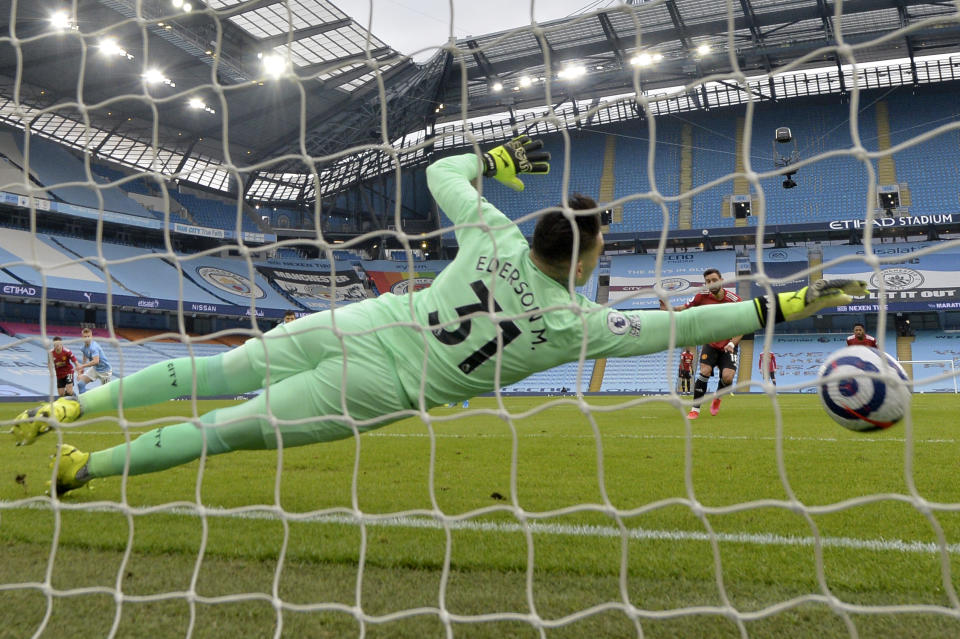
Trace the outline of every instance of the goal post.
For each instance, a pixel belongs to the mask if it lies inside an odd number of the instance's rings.
[[[941,360],[913,360],[900,362],[905,366],[911,366],[914,392],[947,392],[960,393],[960,383],[958,383],[957,371],[955,361],[951,359]]]

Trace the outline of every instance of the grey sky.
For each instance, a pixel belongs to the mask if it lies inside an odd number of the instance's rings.
[[[372,33],[393,48],[422,62],[435,52],[437,47],[445,43],[451,32],[451,3],[453,7],[453,37],[458,38],[488,34],[530,24],[532,15],[539,22],[562,18],[586,8],[592,10],[610,2],[588,0],[373,0],[373,12]],[[364,26],[368,25],[371,0],[333,0],[334,4]]]

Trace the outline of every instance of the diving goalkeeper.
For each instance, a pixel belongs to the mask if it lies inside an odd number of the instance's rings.
[[[428,187],[439,205],[456,225],[459,254],[428,288],[402,296],[389,294],[287,322],[231,351],[210,357],[180,358],[154,364],[130,376],[87,391],[76,400],[63,398],[19,415],[12,432],[20,444],[28,444],[55,422],[73,422],[82,416],[157,403],[184,395],[233,395],[262,388],[266,391],[248,402],[210,412],[194,421],[150,430],[132,442],[88,454],[64,443],[59,453],[55,490],[60,495],[93,479],[122,474],[129,458],[129,475],[159,471],[209,455],[241,450],[299,446],[350,437],[448,402],[464,400],[580,357],[582,346],[586,358],[633,356],[662,351],[670,345],[671,323],[675,323],[675,344],[705,343],[758,330],[769,320],[799,319],[825,307],[848,303],[851,295],[864,295],[864,281],[818,282],[799,291],[756,300],[695,308],[678,314],[670,311],[617,311],[573,293],[572,286],[584,284],[594,270],[603,247],[598,207],[592,199],[574,194],[563,207],[541,215],[531,245],[505,215],[479,195],[472,182],[481,176],[494,178],[516,190],[524,190],[518,174],[547,174],[550,156],[524,135],[481,155],[467,154],[439,159],[427,169]]]

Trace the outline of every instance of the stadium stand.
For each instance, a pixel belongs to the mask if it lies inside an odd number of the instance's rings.
[[[960,333],[953,331],[949,332],[935,331],[917,331],[912,344],[912,369],[915,382],[914,392],[956,392],[960,383],[956,376],[960,368]],[[953,376],[927,382],[923,380],[938,377],[951,372]],[[928,364],[916,363],[925,361],[932,363]],[[953,369],[950,368],[949,362],[953,362]]]
[[[60,247],[26,231],[11,229],[6,229],[0,236],[0,266],[18,281],[37,286],[105,293],[107,289],[103,275],[96,268],[76,261],[78,256],[65,251]],[[41,272],[26,264],[37,264],[42,268]]]
[[[105,187],[94,189],[88,186],[57,186],[62,184],[74,182],[89,182],[83,163],[67,149],[55,143],[33,135],[30,139],[29,153],[31,169],[39,182],[47,187],[47,192],[63,201],[72,204],[148,218],[154,218],[153,214],[116,187]],[[24,151],[24,139],[22,135],[15,135],[20,151]],[[103,198],[102,205],[95,191],[99,191]]]
[[[95,176],[98,176],[108,182],[118,182],[129,176],[121,170],[115,169],[99,163],[91,163],[91,169]],[[139,177],[135,179],[124,183],[119,188],[125,192],[151,196],[156,195],[155,191],[151,189],[148,183],[144,177]]]
[[[897,182],[909,188],[909,210],[911,214],[929,214],[956,213],[960,208],[960,132],[955,128],[947,132],[915,145],[906,148],[893,155]],[[916,101],[906,96],[888,99],[889,119],[891,123],[890,144],[895,146],[915,136],[957,119],[959,112],[956,97],[943,94],[932,94],[924,97],[924,108],[918,110]],[[901,193],[901,203],[905,198],[905,194]]]
[[[807,223],[864,216],[869,186],[866,165],[849,154],[823,158],[800,169],[795,178],[797,189],[782,189],[780,176],[763,180],[768,225]],[[692,187],[730,176],[737,169],[736,142],[742,108],[708,115],[691,113],[678,120],[667,116],[657,119],[657,151],[654,168],[658,190],[666,197],[680,192],[682,126],[690,129],[692,156]],[[751,168],[759,173],[774,170],[772,147],[775,129],[787,125],[791,130],[801,159],[852,148],[849,105],[816,100],[785,114],[780,106],[762,103],[755,108],[750,150]],[[955,213],[960,207],[960,132],[956,129],[895,153],[896,180],[910,189],[903,207],[911,214]],[[570,192],[578,190],[595,197],[599,193],[606,135],[615,135],[614,198],[650,191],[647,161],[649,131],[645,125],[627,122],[606,133],[602,130],[572,132]],[[889,106],[889,145],[895,145],[957,117],[956,100],[947,94],[927,96],[922,110],[907,96],[893,95],[883,99]],[[549,175],[526,180],[526,190],[519,194],[491,181],[484,182],[485,196],[513,220],[559,201],[563,172],[555,170]],[[724,196],[750,192],[748,183],[730,179],[691,197],[691,229],[733,226],[734,222],[723,203]],[[634,200],[624,205],[622,220],[611,225],[611,232],[657,231],[663,226],[662,209],[647,200]],[[858,132],[866,150],[877,151],[881,144],[876,100],[863,104],[858,114]],[[555,156],[562,156],[562,137],[550,136],[544,140]],[[679,228],[678,203],[668,203],[670,228]],[[532,236],[535,219],[518,224],[525,235]],[[794,145],[778,145],[778,153],[789,154]],[[758,210],[746,222],[755,226]],[[443,225],[450,226],[448,218],[442,217]],[[926,160],[931,157],[939,158],[934,164]]]
[[[203,198],[186,192],[181,192],[176,189],[170,189],[170,195],[186,209],[199,225],[209,227],[237,231],[237,210],[235,204],[228,204],[219,200]],[[256,224],[245,215],[241,215],[241,231],[250,232],[260,232]]]
[[[47,357],[45,349],[38,342],[0,333],[0,368],[3,372],[3,378],[0,382],[0,395],[7,397],[23,397],[56,394],[55,383],[47,365]]]
[[[254,268],[253,275],[255,288],[251,289],[250,282],[250,265],[246,260],[201,256],[180,255],[180,265],[186,277],[191,279],[199,286],[216,297],[239,306],[249,306],[251,302],[251,292],[258,307],[285,309],[295,306],[290,299],[279,292]]]
[[[568,393],[574,393],[578,391],[586,392],[589,387],[595,360],[584,360],[583,373],[578,386],[578,378],[579,362],[573,362],[565,364],[543,371],[534,374],[525,379],[502,388],[502,393],[519,393],[560,394],[565,388]]]
[[[644,356],[625,358],[608,358],[600,391],[614,393],[629,393],[652,394],[667,393],[676,386],[677,372],[680,351],[678,349],[673,355],[673,370],[668,370],[668,352],[663,352]]]
[[[670,302],[676,306],[689,301],[699,290],[703,281],[703,272],[709,268],[718,268],[725,279],[733,281],[736,256],[734,251],[665,253],[662,266],[661,285],[671,292]],[[656,255],[649,254],[615,256],[611,259],[610,276],[610,299],[614,301],[613,307],[621,309],[659,308],[659,300],[650,293],[643,294],[642,290],[653,286],[657,280]]]
[[[178,300],[181,294],[180,287],[182,283],[184,302],[217,303],[221,301],[185,277],[181,277],[179,271],[160,255],[139,248],[103,242],[100,245],[104,258],[108,260],[107,268],[112,278],[119,286],[114,289],[114,293],[132,294],[147,298]],[[59,244],[72,253],[71,258],[76,260],[76,256],[98,256],[97,242],[72,238],[59,238],[55,236],[41,236],[48,240]],[[77,287],[79,282],[74,282],[72,286]]]
[[[0,190],[21,195],[30,195],[25,183],[25,178],[23,170],[24,160],[12,133],[6,130],[0,129]],[[28,178],[31,182],[35,181],[33,174]]]
[[[647,158],[649,150],[649,131],[645,125],[631,124],[616,130],[615,162],[614,175],[615,180],[614,198],[618,199],[632,194],[649,192],[651,188],[647,166]],[[667,118],[663,122],[658,121],[656,147],[657,156],[654,166],[657,189],[665,196],[677,195],[679,191],[680,143],[678,126]],[[623,205],[622,221],[610,225],[610,232],[653,231],[663,227],[663,213],[661,208],[649,200],[633,200]],[[677,216],[679,204],[673,201],[667,204],[670,228],[676,228],[678,223]]]
[[[3,322],[0,327],[6,333],[0,333],[0,369],[5,370],[4,381],[0,383],[0,395],[27,397],[44,396],[56,391],[51,382],[52,376],[47,366],[47,350],[44,345],[40,325],[34,324]],[[124,377],[155,363],[174,357],[207,356],[224,352],[230,348],[227,344],[202,342],[189,345],[177,342],[149,341],[138,344],[124,338],[111,338],[107,329],[95,328],[94,333],[113,369],[114,377]],[[73,351],[82,361],[80,330],[77,326],[48,326],[46,332],[48,341],[54,334],[63,337],[65,346]],[[140,334],[141,339],[150,335]]]
[[[800,169],[794,179],[798,185],[795,189],[782,189],[783,177],[770,178],[761,182],[766,200],[767,223],[771,225],[805,223],[864,216],[868,190],[866,165],[851,156],[838,156],[821,159]],[[827,152],[849,149],[853,146],[850,130],[849,104],[817,104],[807,108],[792,109],[787,116],[782,108],[766,106],[755,109],[751,151],[752,169],[758,172],[774,170],[772,147],[776,128],[786,126],[790,128],[802,160]],[[859,133],[868,149],[876,150],[877,130],[872,108],[862,107],[858,115]],[[793,148],[793,144],[776,145],[779,153],[788,154]],[[757,220],[755,214],[747,220],[752,226]],[[729,226],[732,221],[728,218],[722,226]],[[731,164],[724,171],[735,170]],[[724,193],[733,193],[729,187]]]
[[[840,333],[783,334],[779,333],[774,335],[770,350],[775,355],[777,363],[777,393],[790,392],[814,392],[815,388],[812,384],[815,380],[820,366],[832,352],[845,346],[848,332]],[[763,346],[764,335],[758,332],[754,340],[754,362],[741,362],[756,371]],[[896,335],[892,331],[887,333],[883,346],[889,354],[896,357]],[[757,384],[761,383],[760,375],[755,375],[752,380]]]
[[[0,331],[7,333],[9,335],[34,336],[38,336],[42,335],[41,326],[35,324],[20,322],[2,322],[0,325]],[[51,338],[54,336],[59,336],[63,338],[75,338],[79,339],[81,337],[82,327],[75,325],[59,325],[48,323],[46,325],[46,335]],[[109,339],[110,335],[108,329],[95,327],[91,329],[95,338]]]
[[[690,119],[693,126],[692,133],[692,184],[699,187],[714,180],[726,177],[735,169],[736,159],[734,144],[736,133],[736,122],[734,117],[727,115],[716,118],[699,116]],[[728,180],[694,195],[691,201],[692,209],[691,228],[713,228],[733,225],[732,220],[723,218],[723,196],[733,193],[734,186],[732,181]]]

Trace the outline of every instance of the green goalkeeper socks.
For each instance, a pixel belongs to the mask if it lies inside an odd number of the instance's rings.
[[[91,453],[87,468],[90,478],[113,476],[123,474],[129,452],[129,475],[135,475],[158,471],[190,462],[200,457],[204,448],[204,431],[206,435],[206,447],[208,456],[228,452],[232,449],[223,441],[215,428],[207,427],[202,429],[192,423],[183,423],[147,431],[129,444],[124,443],[101,451]],[[210,413],[200,419],[206,426],[212,422],[214,413]]]
[[[244,356],[227,358],[222,354],[208,357],[178,358],[156,363],[129,376],[89,390],[79,396],[84,415],[115,410],[122,404],[124,408],[143,406],[194,394],[194,375],[196,380],[196,396],[230,395],[249,391],[261,387],[261,377],[252,371]]]

